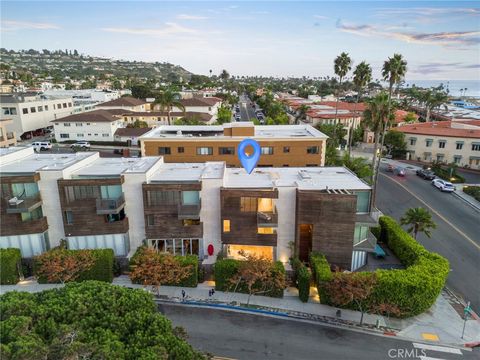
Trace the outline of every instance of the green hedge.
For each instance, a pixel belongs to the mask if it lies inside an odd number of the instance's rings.
[[[374,272],[377,282],[371,295],[365,302],[368,308],[376,304],[389,304],[396,305],[401,312],[401,317],[415,316],[426,311],[433,305],[443,289],[450,270],[448,260],[438,254],[428,251],[418,243],[406,232],[401,227],[395,220],[384,215],[380,220],[380,240],[385,242],[406,268],[401,270],[383,270],[379,269]],[[326,292],[324,285],[327,277],[318,275],[321,270],[323,275],[329,273],[325,270],[324,257],[319,259],[318,255],[311,255],[312,268],[315,273],[315,281],[319,290],[322,303],[328,303],[328,298],[322,299],[322,294]],[[355,308],[354,304],[348,304],[346,308]],[[351,276],[346,273],[341,276]]]
[[[8,248],[4,249],[0,249],[0,285],[9,285],[18,283],[19,279],[19,265],[21,262],[21,254],[20,249],[16,248]]]
[[[178,255],[173,257],[185,267],[191,265],[193,270],[190,275],[190,276],[185,279],[179,283],[165,284],[161,285],[172,286],[197,287],[198,283],[199,275],[199,263],[197,255],[190,255],[182,256]],[[130,268],[138,263],[138,259],[142,254],[143,250],[147,248],[144,244],[143,246],[138,247],[136,251],[129,261]]]
[[[234,291],[233,286],[229,282],[230,279],[235,276],[239,268],[241,261],[242,260],[228,259],[217,260],[214,266],[215,289],[219,291]],[[286,272],[283,264],[279,261],[273,263],[272,268],[272,272],[274,276],[280,276],[285,277]],[[267,293],[260,295],[281,298],[283,297],[283,288],[275,288]],[[245,286],[240,286],[237,288],[237,292],[242,293],[249,293]]]
[[[95,259],[94,265],[88,270],[80,274],[78,278],[74,281],[78,282],[90,280],[95,280],[112,283],[113,279],[114,253],[113,249],[86,249],[85,251],[90,252]],[[49,251],[58,251],[67,252],[74,255],[81,250],[55,249]],[[41,276],[37,276],[37,282],[43,284],[48,283],[47,279]],[[36,260],[35,265],[35,270],[36,274],[41,265]]]
[[[324,255],[313,251],[310,255],[310,266],[312,271],[312,275],[317,288],[321,303],[325,304],[329,304],[328,295],[323,285],[328,282],[332,280],[333,276],[331,271],[330,266]]]
[[[433,168],[435,175],[443,179],[444,180],[454,183],[464,183],[466,179],[454,171],[452,177],[450,175],[450,171],[442,168]]]
[[[299,297],[302,302],[308,302],[309,297],[310,293],[310,286],[311,276],[310,272],[306,266],[304,265],[303,265],[298,268],[296,272],[297,284],[299,292]]]
[[[473,197],[478,201],[480,201],[480,186],[464,186],[463,189],[464,193]]]

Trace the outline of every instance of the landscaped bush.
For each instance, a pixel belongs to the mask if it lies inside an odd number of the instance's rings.
[[[235,291],[241,293],[249,293],[247,286],[243,283],[239,283],[237,287],[232,281],[237,275],[240,270],[243,260],[227,259],[217,260],[214,266],[215,286],[216,290],[223,291]],[[271,277],[274,283],[279,283],[284,284],[286,273],[283,264],[279,261],[271,263]],[[265,292],[259,293],[259,295],[282,298],[283,296],[284,285],[278,287],[272,286],[272,288]],[[264,284],[256,283],[253,289],[261,289]]]
[[[310,286],[311,276],[310,272],[306,266],[302,264],[303,265],[299,267],[296,272],[297,284],[299,292],[299,297],[302,302],[308,302],[309,297],[310,293]]]
[[[312,271],[312,275],[317,288],[321,303],[325,304],[329,303],[328,299],[328,295],[324,285],[328,282],[332,280],[333,276],[331,271],[330,266],[324,255],[313,251],[310,255],[310,266]]]
[[[480,186],[464,186],[463,189],[464,193],[473,197],[478,201],[480,201]]]
[[[454,166],[452,172],[448,169],[444,169],[440,163],[433,163],[432,166],[432,170],[434,171],[435,175],[439,177],[444,180],[454,183],[464,183],[465,179],[460,175],[456,172],[456,168]]]
[[[17,248],[8,248],[4,249],[0,249],[0,285],[9,285],[18,283],[19,279],[19,267],[21,260],[21,251]]]
[[[406,268],[402,270],[377,270],[373,273],[364,273],[374,275],[377,279],[370,296],[363,303],[365,308],[375,309],[381,307],[395,307],[399,317],[415,316],[429,309],[435,302],[445,284],[450,269],[448,260],[438,254],[428,251],[401,228],[395,220],[384,215],[380,220],[381,231],[379,240],[385,242]],[[320,267],[318,257],[313,254],[314,261],[311,261],[315,276],[315,280],[320,292],[326,292],[325,281],[321,282],[321,278],[318,274]],[[358,309],[354,302],[344,305],[348,308]],[[359,273],[343,274],[340,276],[355,276]],[[321,302],[325,303],[321,298]]]
[[[97,249],[71,250],[55,248],[35,258],[35,273],[39,283],[60,282],[96,280],[107,282],[112,282],[113,278],[113,273],[114,253],[112,249]],[[55,275],[55,272],[59,276],[50,276],[50,281],[47,274]],[[84,266],[87,261],[89,266]],[[65,276],[61,275],[63,271]]]
[[[150,255],[155,259],[147,259],[153,261],[151,266],[159,266],[161,269],[163,260],[166,260],[166,257],[171,257],[171,265],[184,269],[190,267],[190,271],[185,278],[182,274],[182,276],[175,276],[175,274],[170,274],[173,276],[169,276],[166,272],[164,277],[157,274],[158,276],[147,279],[143,276],[143,281],[142,279],[130,276],[133,283],[148,285],[154,285],[147,282],[160,282],[162,283],[157,285],[191,287],[195,287],[198,285],[199,269],[199,263],[197,255],[176,256],[154,252],[150,252]],[[141,262],[148,260],[143,256],[147,253],[148,246],[140,246],[130,260],[130,270],[134,270],[135,266],[141,265]],[[163,282],[167,279],[177,279],[182,278],[182,280],[169,281]]]
[[[149,293],[139,289],[131,289],[96,281],[88,281],[80,283],[69,283],[65,287],[36,293],[20,292],[9,292],[0,297],[0,311],[2,315],[0,323],[0,338],[2,358],[9,359],[123,359],[127,360],[146,359],[173,359],[184,360],[205,359],[203,355],[197,352],[184,340],[178,336],[170,321],[158,312],[157,307]]]

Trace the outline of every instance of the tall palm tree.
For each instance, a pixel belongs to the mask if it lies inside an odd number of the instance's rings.
[[[168,125],[171,125],[171,117],[172,107],[176,107],[180,109],[185,113],[185,108],[181,101],[181,95],[170,90],[166,90],[158,94],[153,103],[153,106],[158,105],[160,106],[160,111],[167,111],[168,115]]]
[[[334,70],[335,74],[339,77],[339,82],[337,94],[335,113],[335,122],[337,122],[338,108],[339,96],[341,88],[342,81],[346,75],[351,69],[352,61],[348,54],[349,53],[342,52],[334,61]]]
[[[209,70],[210,75],[210,79],[212,75],[212,69]]]
[[[230,76],[230,75],[227,70],[223,69],[219,77],[225,82]]]
[[[392,97],[393,89],[394,85],[400,83],[404,79],[407,69],[407,63],[401,54],[394,54],[394,56],[385,61],[382,69],[382,73],[383,79],[389,83],[388,98],[388,107],[387,114],[391,114],[392,102]],[[382,126],[381,133],[380,152],[380,156],[383,149],[387,124],[390,119],[390,115],[385,117]],[[379,167],[380,161],[377,161],[375,166],[374,173],[373,185],[372,198],[372,205],[374,205],[376,185],[378,179]],[[376,152],[373,157],[377,157]]]
[[[372,70],[370,65],[364,61],[363,61],[355,67],[354,73],[353,82],[357,88],[357,93],[355,109],[354,114],[355,116],[357,113],[357,108],[359,100],[366,86],[371,82],[372,76]],[[351,139],[353,131],[353,125],[349,133],[349,154],[351,151],[351,143],[352,143]]]
[[[401,225],[407,225],[411,227],[407,230],[409,233],[413,233],[415,239],[417,239],[417,234],[422,231],[426,236],[431,237],[430,229],[435,229],[437,225],[433,222],[431,214],[425,209],[421,207],[417,208],[411,208],[407,210],[405,214],[400,220]]]
[[[373,185],[371,201],[373,206],[375,202],[375,172],[377,169],[377,162],[378,158],[377,154],[380,141],[380,136],[383,130],[383,124],[391,117],[391,113],[389,109],[388,98],[388,94],[385,92],[380,92],[374,97],[370,99],[366,102],[367,106],[363,115],[363,125],[371,131],[374,132],[374,152],[372,160],[372,187]]]
[[[432,111],[444,103],[448,101],[448,94],[441,88],[435,88],[433,89],[428,89],[425,93],[424,97],[426,110],[426,117],[424,121],[429,122]]]

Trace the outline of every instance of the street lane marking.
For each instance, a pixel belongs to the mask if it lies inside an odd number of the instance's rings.
[[[422,360],[444,360],[446,359],[436,358],[425,356],[419,356],[419,359]]]
[[[441,352],[456,354],[462,355],[462,353],[460,349],[433,345],[424,344],[420,343],[413,343],[413,346],[416,348],[434,351]]]
[[[480,245],[478,244],[474,241],[466,234],[458,228],[442,215],[437,211],[434,209],[423,200],[415,194],[402,184],[393,178],[382,173],[379,174],[389,179],[399,185],[414,197],[427,207],[440,218],[449,225],[470,242],[478,249],[480,250]]]

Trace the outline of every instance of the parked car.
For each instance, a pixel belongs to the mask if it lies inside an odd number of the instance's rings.
[[[79,141],[69,146],[72,148],[76,148],[74,147],[85,149],[89,149],[90,147],[90,143],[86,141]]]
[[[433,186],[434,186],[443,192],[451,192],[455,191],[455,188],[452,183],[446,181],[441,179],[435,179],[431,182]]]
[[[393,172],[394,170],[394,166],[392,164],[388,164],[386,170],[388,172]]]
[[[400,176],[404,176],[406,175],[406,171],[405,168],[401,167],[396,167],[393,172],[395,175]]]
[[[49,150],[50,149],[52,148],[52,144],[48,141],[41,141],[37,142],[34,142],[33,141],[32,146],[36,152]]]
[[[416,170],[416,175],[426,180],[434,180],[435,178],[436,177],[434,172],[430,170],[426,169],[420,169]]]

